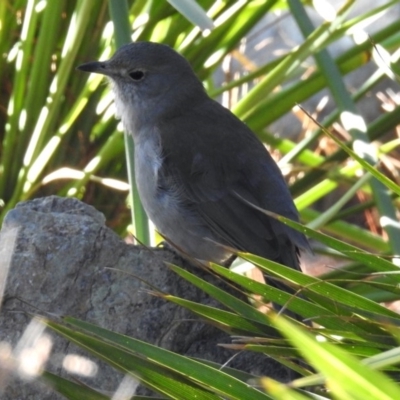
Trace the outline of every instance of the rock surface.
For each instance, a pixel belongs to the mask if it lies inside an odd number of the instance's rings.
[[[0,341],[2,346],[15,348],[33,315],[69,315],[165,348],[176,352],[217,362],[223,364],[235,354],[221,347],[217,343],[231,343],[229,335],[201,321],[188,311],[149,293],[152,288],[197,302],[217,306],[217,302],[179,277],[166,266],[165,261],[184,266],[212,283],[222,286],[219,281],[200,269],[186,265],[182,259],[166,249],[150,249],[126,244],[115,233],[105,226],[104,217],[92,207],[72,198],[62,198],[53,196],[21,203],[7,214],[0,235],[0,255],[9,254],[10,234],[18,229],[0,315]],[[53,399],[62,398],[49,388],[36,380],[27,381],[11,372],[6,376],[6,370],[0,366],[0,383],[3,387],[1,398],[5,400],[32,399]],[[227,364],[231,367],[270,376],[281,381],[291,380],[290,372],[272,359],[250,353],[241,353]],[[85,354],[81,350],[48,330],[54,344],[45,368],[63,376],[68,376],[60,365],[66,354]],[[116,390],[124,375],[97,361],[100,370],[95,377],[84,381],[90,386],[111,393]]]

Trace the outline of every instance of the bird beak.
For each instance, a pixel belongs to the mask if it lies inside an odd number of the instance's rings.
[[[106,67],[106,65],[104,62],[92,61],[94,62],[89,62],[81,65],[77,67],[77,69],[86,72],[97,73],[105,75],[108,75]]]

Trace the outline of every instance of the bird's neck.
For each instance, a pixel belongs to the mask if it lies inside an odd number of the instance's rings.
[[[163,124],[170,120],[178,117],[184,115],[197,107],[203,101],[209,99],[205,91],[197,92],[193,95],[188,91],[180,91],[180,96],[173,97],[170,101],[166,101],[167,93],[150,101],[142,102],[138,101],[133,104],[125,100],[115,92],[115,103],[117,116],[121,119],[126,132],[133,135],[135,141],[141,140],[141,137],[155,130],[161,129]]]

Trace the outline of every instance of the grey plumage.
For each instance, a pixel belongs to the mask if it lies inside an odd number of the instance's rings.
[[[138,42],[121,47],[109,61],[87,63],[78,68],[85,71],[104,74],[109,78],[114,92],[117,112],[127,132],[133,135],[135,146],[135,158],[137,186],[146,212],[163,235],[189,256],[206,261],[223,262],[231,255],[229,248],[250,252],[299,270],[298,248],[309,248],[304,236],[252,207],[247,202],[298,221],[298,214],[280,170],[263,145],[250,129],[227,109],[208,97],[202,85],[186,60],[172,49],[164,45],[146,42]]]

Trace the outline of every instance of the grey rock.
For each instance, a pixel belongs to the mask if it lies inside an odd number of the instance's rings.
[[[149,289],[155,287],[162,292],[218,307],[217,302],[172,272],[165,262],[181,265],[214,284],[224,287],[220,281],[201,269],[187,264],[170,250],[161,248],[151,249],[127,244],[105,225],[105,217],[92,207],[72,198],[63,198],[52,196],[21,203],[7,214],[0,235],[0,256],[8,253],[10,245],[9,236],[18,229],[0,315],[0,343],[15,347],[24,331],[34,315],[72,316],[179,353],[221,363],[227,362],[235,353],[217,345],[221,343],[231,343],[230,335],[200,320],[187,310],[150,293]],[[3,390],[1,398],[5,400],[46,399],[62,398],[38,380],[27,381],[11,372],[6,376],[6,369],[0,365],[0,386]],[[242,353],[229,362],[228,366],[257,374],[265,374],[281,381],[288,381],[293,377],[289,371],[273,360],[256,354]],[[53,347],[45,368],[65,377],[69,377],[60,365],[65,355],[73,353],[84,354],[82,350],[51,332],[45,331],[52,336]],[[113,393],[124,375],[97,360],[99,371],[95,377],[83,380],[90,386],[103,391]]]

